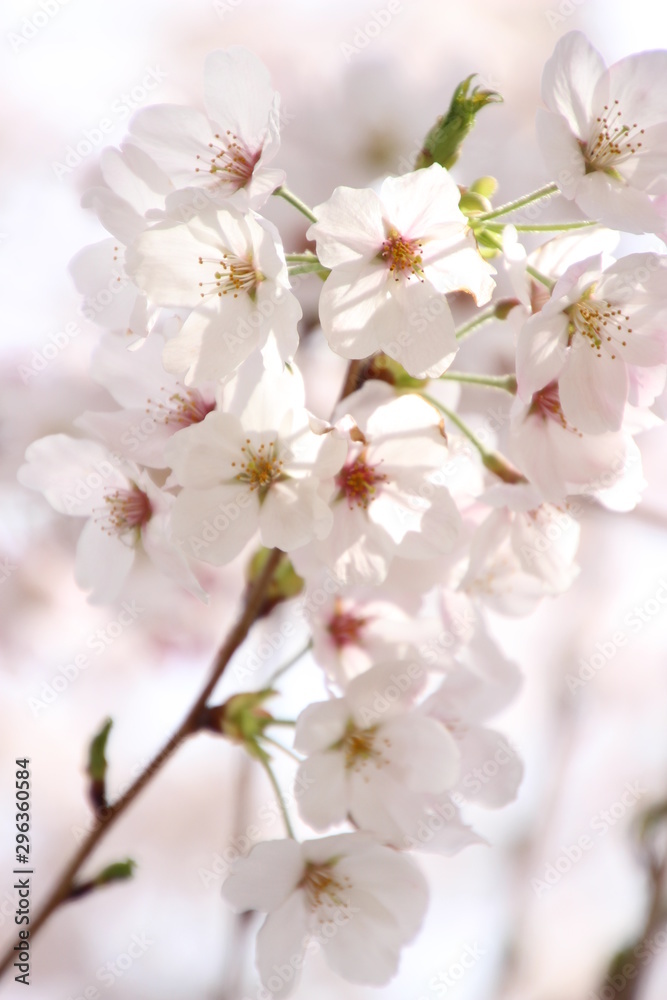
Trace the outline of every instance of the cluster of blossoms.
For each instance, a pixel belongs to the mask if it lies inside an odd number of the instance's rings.
[[[321,944],[333,970],[352,981],[381,986],[397,971],[401,948],[415,937],[426,913],[428,890],[413,853],[453,853],[482,839],[464,820],[465,803],[500,808],[515,797],[523,771],[516,749],[488,722],[511,702],[520,687],[519,670],[501,654],[486,625],[486,609],[519,617],[570,586],[577,574],[578,516],[585,502],[628,511],[638,502],[643,484],[636,434],[659,422],[667,368],[667,256],[650,251],[614,257],[621,231],[659,236],[667,230],[667,52],[641,53],[608,68],[580,32],[562,37],[545,69],[538,135],[553,182],[534,194],[534,202],[560,192],[585,219],[518,229],[504,218],[531,198],[494,209],[492,178],[459,187],[449,172],[461,137],[447,147],[453,119],[442,118],[414,171],[363,190],[340,187],[311,211],[284,187],[284,174],[271,165],[279,149],[280,103],[261,62],[239,47],[210,55],[205,67],[205,114],[183,107],[153,106],[135,115],[127,142],[100,158],[104,184],[85,196],[111,237],[82,251],[71,264],[75,283],[86,299],[117,277],[117,293],[97,319],[105,326],[91,371],[117,404],[113,411],[82,413],[72,435],[57,434],[32,443],[19,477],[62,513],[86,519],[76,555],[76,578],[96,602],[118,597],[137,552],[203,600],[205,578],[255,544],[282,552],[308,606],[313,657],[325,677],[329,698],[305,706],[295,723],[299,817],[324,837],[297,842],[286,815],[288,838],[257,844],[228,877],[223,894],[237,909],[268,913],[257,939],[257,961],[263,985],[275,995],[287,995],[313,942]],[[330,350],[350,362],[344,389],[332,413],[311,412],[298,359],[300,307],[292,279],[307,272],[321,287],[318,318]],[[486,375],[452,369],[462,341],[486,321],[505,322],[515,341],[515,367]],[[285,253],[278,230],[261,212],[273,194],[283,197],[309,218],[308,248]],[[263,731],[271,725],[266,689],[237,700],[253,725],[227,726],[270,769]],[[509,402],[494,430],[460,417],[458,384],[472,383]],[[529,250],[520,241],[529,229],[566,231]],[[325,603],[307,600],[330,581]]]

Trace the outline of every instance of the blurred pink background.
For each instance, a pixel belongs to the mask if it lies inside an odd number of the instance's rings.
[[[4,313],[0,336],[0,557],[5,557],[1,594],[0,940],[13,935],[11,792],[15,757],[31,757],[35,906],[89,823],[82,771],[87,743],[107,714],[115,719],[109,747],[111,792],[120,793],[178,722],[235,610],[242,583],[242,560],[217,574],[210,608],[145,570],[122,596],[143,610],[100,654],[91,650],[91,637],[116,619],[121,607],[91,608],[73,583],[72,553],[79,525],[54,515],[41,496],[21,490],[13,479],[26,447],[35,437],[63,430],[102,393],[85,375],[98,332],[82,316],[66,263],[80,247],[103,237],[96,219],[79,207],[80,195],[96,178],[96,158],[102,146],[122,141],[132,108],[155,102],[200,103],[203,59],[211,49],[242,43],[263,57],[283,98],[286,121],[278,164],[288,169],[288,185],[310,204],[325,199],[336,184],[365,185],[384,172],[404,172],[435,116],[445,110],[455,85],[474,70],[506,103],[483,111],[454,174],[461,181],[491,172],[501,179],[500,202],[549,181],[537,149],[533,125],[542,68],[560,34],[582,28],[609,62],[642,48],[667,47],[667,8],[649,0],[610,4],[601,0],[402,1],[377,36],[364,28],[387,3],[316,0],[153,0],[108,2],[4,0],[1,19],[0,292]],[[647,885],[633,845],[632,817],[667,794],[667,430],[663,427],[639,437],[649,486],[640,509],[626,516],[590,510],[582,519],[581,575],[572,590],[526,619],[493,618],[494,631],[525,673],[524,691],[497,724],[521,750],[527,773],[517,801],[499,813],[468,812],[489,842],[450,858],[422,857],[434,895],[424,932],[404,954],[399,978],[381,992],[340,982],[317,957],[308,966],[295,997],[423,999],[446,995],[462,1000],[583,1000],[596,990],[612,953],[632,940],[644,918]],[[139,863],[135,879],[60,910],[33,946],[31,999],[224,1000],[258,996],[250,941],[220,899],[222,858],[272,796],[264,778],[232,747],[203,735],[185,747],[103,842],[88,870],[129,855]],[[630,637],[585,684],[570,692],[566,680],[621,628]],[[323,690],[312,662],[289,678],[285,699],[292,712]],[[594,844],[548,892],[532,886],[585,833]],[[661,940],[640,1000],[664,1000],[667,984],[667,932]],[[295,246],[305,230],[286,205],[273,208],[287,245]],[[343,369],[333,366],[322,396],[334,396]],[[293,639],[264,666],[267,673],[302,641]],[[92,149],[78,163],[66,155],[84,139]],[[637,791],[633,805],[615,808],[628,783]],[[36,350],[48,359],[42,369],[24,377]],[[463,976],[456,975],[466,948],[478,956]],[[223,696],[241,685],[231,670],[220,689]],[[84,670],[66,669],[83,649],[90,663]],[[7,979],[1,995],[21,996],[20,987]],[[263,831],[267,837],[283,835],[277,820]],[[101,119],[113,122],[102,141]],[[610,809],[613,826],[599,817]]]

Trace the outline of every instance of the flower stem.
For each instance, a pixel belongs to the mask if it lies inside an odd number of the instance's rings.
[[[553,232],[575,230],[597,226],[599,223],[595,220],[590,221],[582,221],[562,223],[532,225],[528,224],[512,224],[517,231],[524,232]],[[490,223],[486,228],[493,231],[502,232],[504,226],[511,223]]]
[[[283,818],[287,834],[292,839],[296,839],[282,794],[281,790],[274,773],[266,758],[261,756],[260,761],[266,772],[277,798],[278,802]]]
[[[306,645],[284,664],[278,668],[271,676],[264,686],[267,688],[272,688],[276,680],[285,673],[303,657],[309,652],[313,645],[312,637]]]
[[[473,445],[479,453],[484,466],[504,481],[513,484],[526,481],[525,477],[520,474],[503,456],[496,452],[486,449],[474,432],[456,413],[432,397],[423,392],[419,394],[428,402],[435,407],[458,428],[461,432]]]
[[[552,182],[533,192],[514,201],[508,203],[491,212],[476,216],[475,222],[485,222],[501,216],[518,209],[528,204],[544,199],[558,192],[558,188],[556,184]]]
[[[494,305],[478,315],[458,329],[455,334],[457,340],[461,340],[476,329],[486,323],[495,318],[497,314],[495,305]]]
[[[439,380],[449,380],[464,383],[474,384],[503,390],[515,395],[517,387],[516,376],[512,374],[501,376],[482,375],[463,372],[455,372],[448,371],[439,376]]]
[[[308,273],[315,273],[324,279],[330,274],[330,270],[324,267],[316,261],[312,261],[308,263],[294,265],[288,267],[288,272],[289,276]]]
[[[297,196],[284,186],[280,186],[274,191],[273,195],[282,197],[292,205],[312,222],[318,222],[317,218],[309,207],[297,197]]]
[[[549,290],[553,289],[556,282],[535,268],[530,265],[526,265],[526,271],[537,281],[544,285]]]
[[[301,253],[289,253],[285,254],[286,263],[296,263],[300,262],[309,263],[320,263],[316,254],[312,252],[305,252]]]
[[[207,702],[234,653],[246,638],[251,627],[262,611],[268,588],[284,555],[282,551],[274,548],[261,573],[247,591],[243,610],[216,656],[207,681],[193,705],[174,734],[121,797],[96,816],[96,824],[62,872],[53,889],[30,923],[30,942],[54,911],[67,900],[80,869],[113,824],[122,815],[186,739],[201,729],[201,721],[205,714]],[[0,964],[0,976],[15,960],[14,945],[17,941],[12,941]]]

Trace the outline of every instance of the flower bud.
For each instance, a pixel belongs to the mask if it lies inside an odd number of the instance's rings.
[[[486,104],[502,102],[502,97],[496,92],[475,87],[470,90],[470,85],[476,74],[472,74],[456,88],[447,115],[439,118],[427,135],[423,147],[416,160],[415,169],[425,168],[436,162],[449,170],[458,159],[463,141],[474,125],[475,116]]]

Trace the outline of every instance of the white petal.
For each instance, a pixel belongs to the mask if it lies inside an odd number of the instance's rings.
[[[300,817],[315,830],[322,831],[330,826],[345,821],[348,809],[348,795],[344,755],[342,751],[333,750],[326,752],[313,754],[298,767],[295,788]]]
[[[341,265],[362,259],[369,260],[378,255],[386,237],[383,206],[377,194],[369,189],[360,190],[347,187],[337,187],[329,200],[314,209],[319,221],[311,226],[306,234],[308,239],[317,241],[318,257],[325,267],[336,268]]]
[[[172,533],[176,544],[182,544],[187,556],[215,565],[223,565],[231,561],[252,537],[258,527],[258,502],[255,495],[231,485],[224,485],[208,490],[184,489],[178,496],[172,510]]]
[[[231,873],[225,881],[222,890],[222,895],[238,913],[253,910],[268,912],[277,910],[293,893],[303,874],[304,865],[300,848],[296,841],[285,839],[262,842],[253,847],[249,855],[236,861]]]
[[[578,190],[578,186],[585,174],[585,161],[580,147],[566,120],[561,115],[539,109],[536,118],[536,128],[538,141],[543,158],[559,189],[566,198],[574,198]]]
[[[517,359],[516,366],[518,389],[522,399],[528,401],[535,392],[543,388],[558,377],[566,361],[568,337],[568,318],[563,312],[551,317],[539,313],[528,319],[520,331],[517,342]]]
[[[581,139],[587,139],[589,123],[593,115],[595,87],[605,70],[604,61],[581,31],[571,31],[559,40],[551,57],[545,65],[542,80],[542,96],[547,106],[565,117],[571,127]]]
[[[134,561],[135,555],[134,547],[125,543],[119,536],[106,532],[93,518],[86,523],[78,541],[75,566],[75,576],[77,584],[83,589],[90,592],[90,600],[94,603],[109,603],[117,598]]]
[[[296,750],[307,755],[328,749],[340,740],[344,734],[346,725],[350,715],[350,711],[345,699],[338,698],[323,702],[313,703],[301,712],[297,720],[294,739],[294,746]]]
[[[597,434],[610,430],[618,430],[621,426],[628,390],[628,377],[625,363],[618,357],[614,360],[604,351],[600,351],[582,338],[576,338],[559,380],[559,395],[563,413],[569,423],[581,432]]]
[[[406,787],[411,791],[438,794],[453,786],[459,774],[459,752],[455,742],[448,730],[435,720],[414,712],[389,721],[382,728],[382,739],[387,741],[386,756],[393,768],[401,773]]]
[[[263,983],[271,988],[271,997],[285,998],[292,992],[299,980],[303,957],[308,934],[308,912],[304,893],[296,890],[279,909],[269,914],[257,935],[256,950],[257,966]]]

